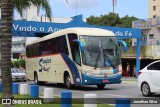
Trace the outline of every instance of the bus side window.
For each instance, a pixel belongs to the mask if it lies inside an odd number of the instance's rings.
[[[41,53],[43,53],[44,47],[43,42],[40,42],[39,49],[39,54],[40,56],[44,54]]]
[[[51,49],[50,50],[51,46],[50,40],[47,40],[42,42],[43,44],[43,48],[42,55],[50,54],[51,52],[50,53]]]
[[[51,53],[53,54],[58,53],[58,43],[57,38],[52,38],[51,41]]]
[[[27,46],[26,49],[26,56],[29,57],[30,57],[30,51],[29,47],[31,46]]]
[[[67,44],[66,38],[64,34],[63,36],[62,36],[58,38],[59,40],[59,51],[68,55],[69,55]]]
[[[74,61],[79,65],[81,65],[80,55],[79,46],[77,43],[73,43],[72,56]]]
[[[70,42],[70,47],[72,55],[73,60],[79,65],[81,65],[80,54],[79,47],[80,46],[72,41],[78,38],[77,35],[78,34],[75,34],[71,33],[73,34],[68,34],[69,44]]]

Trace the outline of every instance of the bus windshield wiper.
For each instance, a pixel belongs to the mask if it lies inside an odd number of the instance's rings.
[[[105,55],[109,61],[109,62],[114,69],[115,67],[115,66],[112,62],[110,58],[106,55]]]
[[[100,54],[100,48],[96,59],[94,70],[95,68],[96,70],[98,61]]]

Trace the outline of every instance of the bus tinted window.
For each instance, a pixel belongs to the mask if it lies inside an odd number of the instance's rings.
[[[58,45],[59,43],[58,38],[54,38],[50,41],[52,41],[51,44],[52,49],[51,47],[52,53],[58,53],[59,52],[58,48],[59,49]]]
[[[80,46],[72,41],[78,38],[77,35],[78,34],[68,34],[68,37],[69,41],[72,54],[73,61],[74,60],[77,64],[81,65],[80,54],[79,47]]]
[[[59,36],[61,37],[53,38],[45,41],[39,42],[41,43],[36,43],[33,45],[31,45],[27,46],[27,48],[26,53],[27,57],[32,57],[44,55],[58,53],[64,53],[68,55],[69,54],[67,44],[65,35],[63,36]]]
[[[42,51],[40,52],[41,54],[40,55],[52,54],[51,53],[51,41],[49,40],[45,41],[44,41],[40,43],[41,45],[41,49],[38,51]]]
[[[59,40],[58,39],[59,43],[59,48],[58,46],[59,52],[60,52],[64,53],[68,55],[69,54],[67,45],[66,38],[65,36],[62,36],[58,38]]]

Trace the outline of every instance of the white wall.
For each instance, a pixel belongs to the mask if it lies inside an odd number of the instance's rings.
[[[38,37],[27,37],[26,40],[26,45],[27,45],[38,39]]]

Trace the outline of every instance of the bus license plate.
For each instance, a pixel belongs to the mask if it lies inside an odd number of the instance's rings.
[[[103,83],[108,83],[110,81],[108,80],[103,80]]]

